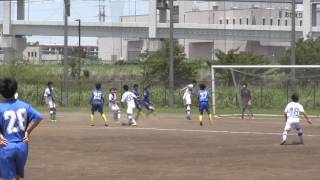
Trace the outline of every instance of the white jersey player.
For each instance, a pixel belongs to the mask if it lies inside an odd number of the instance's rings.
[[[299,142],[297,143],[302,144],[303,144],[303,132],[301,127],[300,126],[300,113],[303,114],[306,120],[309,124],[312,124],[311,120],[310,120],[305,112],[303,106],[297,101],[299,101],[299,97],[298,94],[295,93],[291,96],[292,102],[288,103],[288,104],[285,109],[284,114],[286,124],[284,130],[282,137],[283,138],[281,144],[279,145],[283,145],[285,144],[287,139],[287,135],[291,129],[295,129],[297,132]]]
[[[191,105],[192,103],[191,98],[193,89],[197,83],[194,79],[192,83],[193,84],[189,84],[185,87],[180,90],[183,91],[184,91],[183,97],[183,101],[186,112],[187,118],[189,120],[191,120]]]
[[[122,106],[125,102],[127,105],[127,113],[129,124],[129,125],[136,126],[137,124],[134,118],[133,117],[133,111],[136,106],[135,105],[135,101],[133,100],[137,99],[136,95],[133,93],[129,91],[129,89],[128,85],[124,85],[123,88],[125,92],[122,96],[121,103],[122,101]]]
[[[110,89],[109,98],[109,107],[113,113],[114,119],[116,121],[120,119],[121,118],[121,114],[120,109],[118,105],[117,100],[116,88],[112,88]]]
[[[48,82],[47,87],[45,90],[44,94],[45,102],[48,106],[48,107],[50,114],[50,119],[53,121],[57,120],[56,119],[56,106],[54,97],[52,84],[53,84],[52,82]]]

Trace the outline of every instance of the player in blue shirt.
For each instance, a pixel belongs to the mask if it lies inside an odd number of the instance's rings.
[[[209,117],[209,120],[211,124],[212,122],[212,116],[209,109],[209,94],[207,90],[206,91],[206,86],[203,84],[201,84],[199,85],[200,89],[198,92],[197,97],[198,95],[199,111],[200,112],[199,119],[201,127],[203,124],[203,114],[204,110],[206,111]]]
[[[148,111],[147,116],[154,112],[155,110],[153,103],[151,101],[150,97],[150,93],[148,89],[149,89],[149,86],[146,86],[144,90],[143,100],[144,104],[144,105]]]
[[[107,122],[107,118],[103,111],[104,105],[104,97],[105,99],[104,93],[101,89],[101,83],[97,83],[96,86],[96,88],[92,91],[91,96],[90,102],[91,106],[91,108],[90,123],[91,126],[94,126],[94,112],[97,111],[100,113],[103,120],[105,124],[105,126],[108,126]]]
[[[29,137],[31,133],[39,124],[43,117],[39,112],[34,109],[31,105],[19,100],[15,99],[14,96],[17,90],[18,85],[16,80],[12,78],[5,78],[0,81],[0,93],[6,99],[0,103],[0,178],[6,179],[15,179],[17,180],[24,177],[24,168],[27,160],[28,152],[28,143],[30,139]]]
[[[134,99],[135,105],[137,107],[135,107],[138,111],[135,118],[137,121],[138,119],[139,118],[141,114],[143,114],[141,105],[141,101],[140,96],[138,84],[134,84],[132,93],[138,98]]]

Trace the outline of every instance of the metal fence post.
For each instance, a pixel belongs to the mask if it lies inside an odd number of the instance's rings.
[[[263,89],[260,85],[260,108],[264,107],[263,106]]]
[[[36,85],[36,98],[37,96],[36,100],[36,104],[39,105],[40,104],[39,93],[39,80],[37,80]]]
[[[82,106],[81,105],[81,99],[82,89],[81,82],[80,79],[78,85],[79,83],[79,90],[78,103],[78,107]]]
[[[316,81],[314,81],[313,86],[313,107],[315,110],[316,102]]]
[[[60,96],[60,104],[61,102],[63,106],[64,105],[63,102],[63,86],[64,88],[63,83],[64,82],[60,81],[60,88],[61,86],[60,91],[61,89]]]

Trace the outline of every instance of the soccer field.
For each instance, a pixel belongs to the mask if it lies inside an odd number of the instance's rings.
[[[92,127],[88,126],[88,113],[78,112],[59,113],[58,123],[54,124],[45,121],[32,133],[25,179],[30,180],[70,180],[96,180],[107,179],[140,180],[144,179],[169,180],[203,179],[230,180],[237,179],[241,180],[300,179],[318,179],[320,166],[318,162],[320,158],[320,131],[318,119],[313,119],[313,127],[302,121],[302,126],[305,133],[305,145],[296,145],[290,142],[295,141],[296,137],[292,135],[288,137],[289,145],[280,146],[281,134],[285,123],[279,118],[256,118],[252,120],[241,120],[237,118],[217,118],[212,126],[206,120],[204,126],[200,127],[197,120],[186,120],[183,114],[171,113],[160,113],[156,117],[140,118],[138,127],[127,127],[109,120],[110,127],[104,127],[102,121],[98,121],[99,116],[97,115],[96,126]]]

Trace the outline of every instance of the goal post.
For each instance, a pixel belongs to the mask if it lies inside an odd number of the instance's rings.
[[[234,69],[274,69],[286,69],[290,70],[301,69],[316,69],[316,68],[320,69],[320,65],[213,65],[211,66],[212,90],[212,111],[215,116],[216,114],[216,75],[217,69],[233,70]]]

